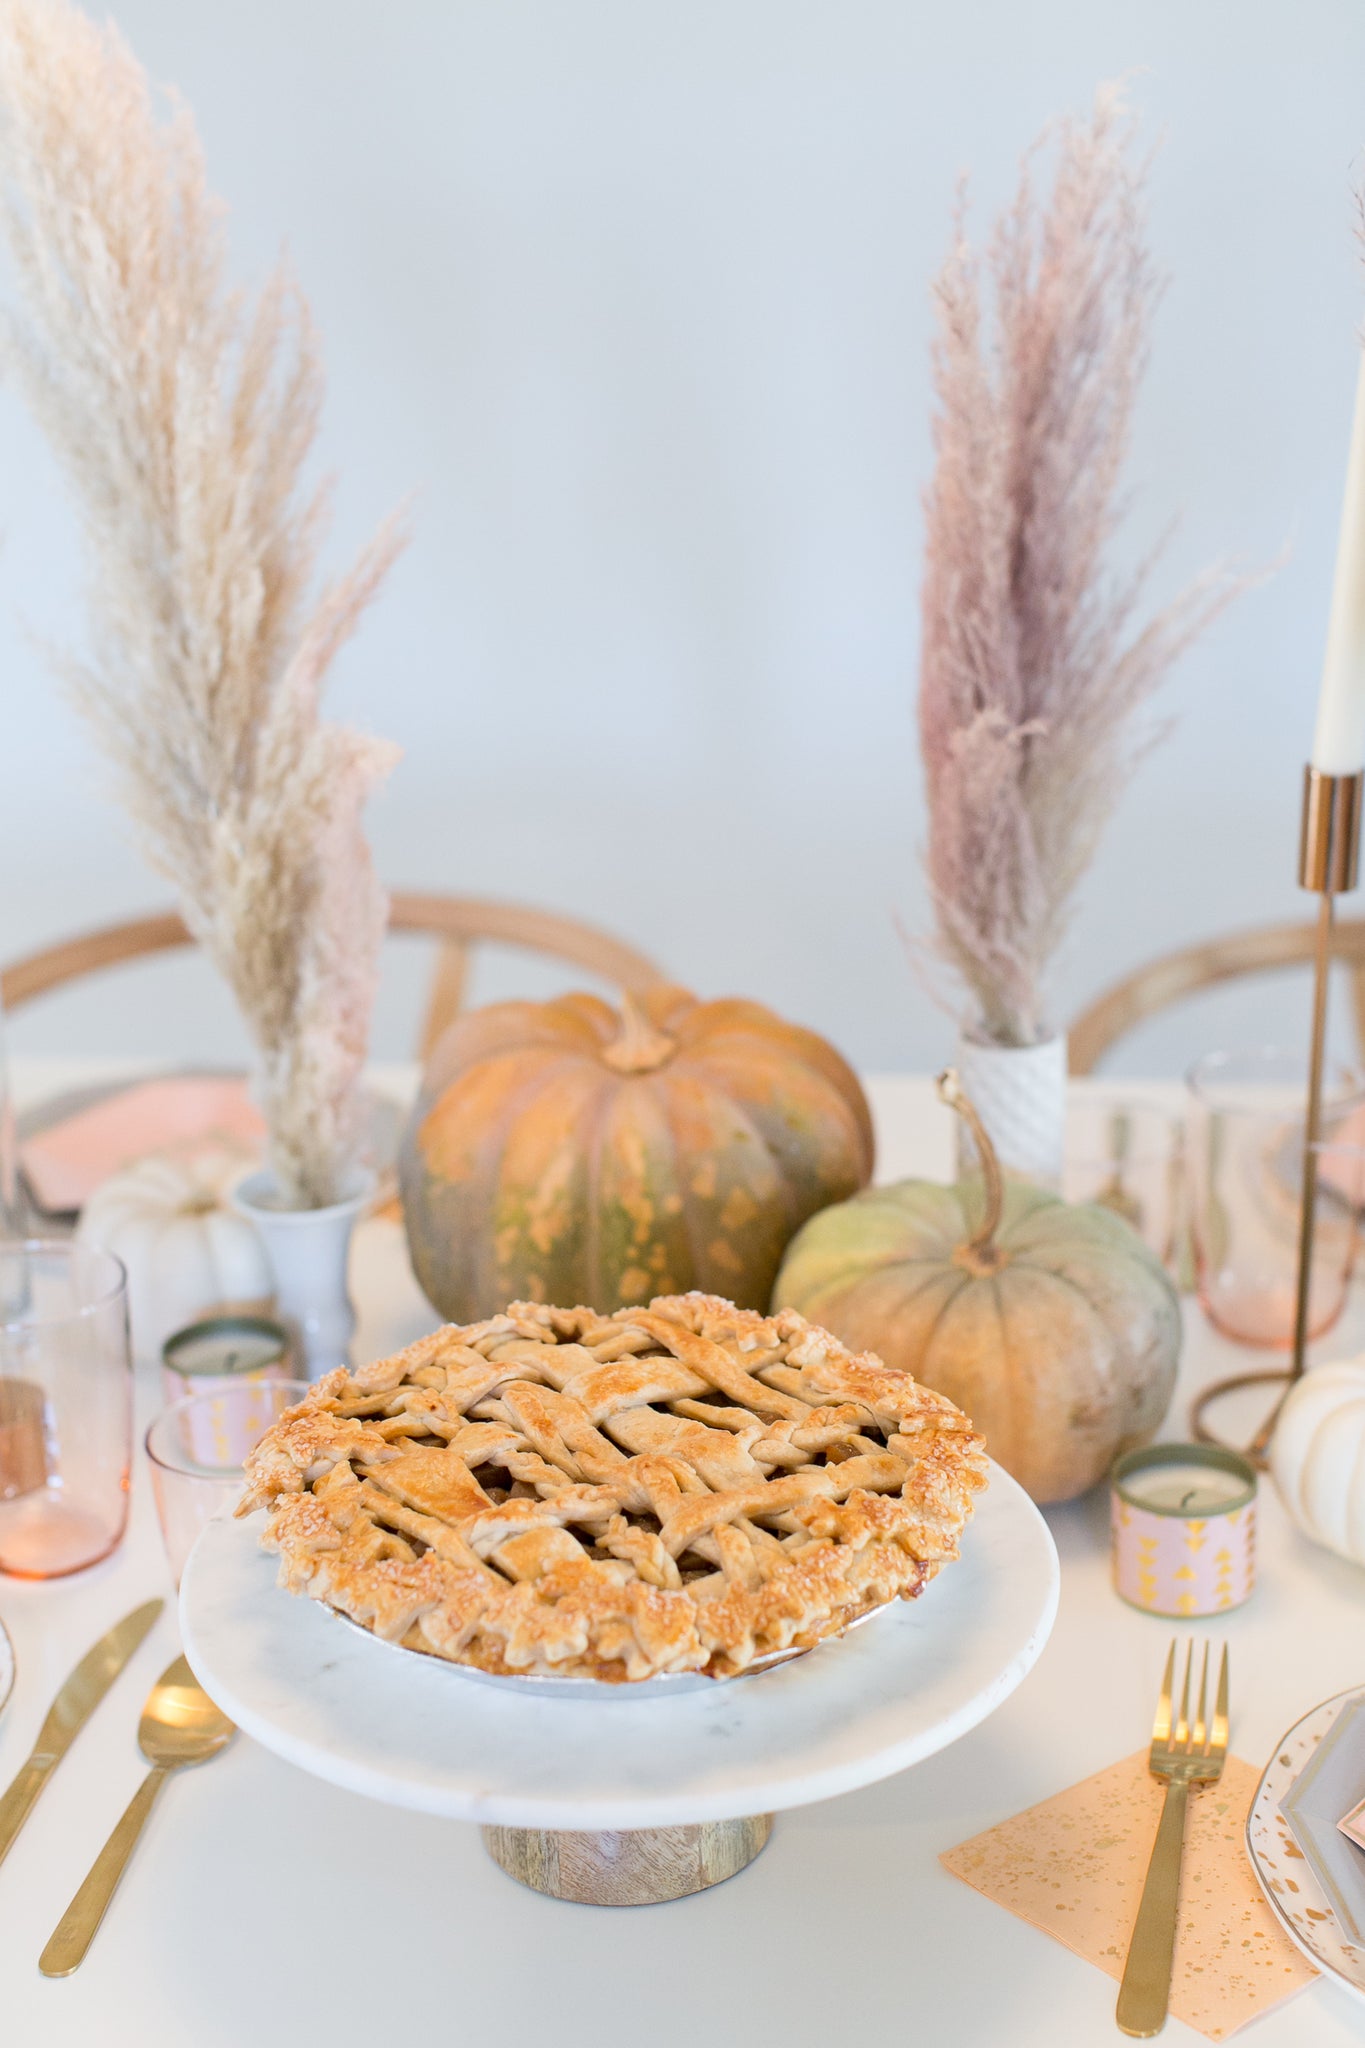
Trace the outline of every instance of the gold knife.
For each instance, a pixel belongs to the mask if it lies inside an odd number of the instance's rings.
[[[125,1616],[92,1646],[61,1687],[48,1712],[32,1753],[0,1799],[0,1863],[5,1857],[54,1767],[161,1615],[165,1602],[157,1597]]]

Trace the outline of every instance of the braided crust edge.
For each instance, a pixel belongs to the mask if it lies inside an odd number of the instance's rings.
[[[988,1475],[982,1440],[954,1404],[869,1353],[856,1355],[790,1309],[765,1317],[695,1292],[612,1314],[521,1303],[478,1325],[443,1327],[387,1360],[329,1374],[275,1424],[248,1459],[239,1516],[267,1507],[263,1546],[280,1554],[279,1582],[414,1650],[501,1674],[550,1673],[628,1682],[679,1670],[729,1677],[773,1652],[810,1647],[894,1598],[913,1598],[958,1551],[958,1538]],[[498,1502],[472,1476],[501,1465],[515,1484]]]

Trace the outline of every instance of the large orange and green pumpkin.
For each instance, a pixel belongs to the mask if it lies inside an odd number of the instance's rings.
[[[403,1209],[414,1271],[428,1298],[452,1322],[480,1320],[513,1299],[579,1303],[605,1311],[695,1287],[764,1310],[786,1244],[809,1216],[867,1184],[873,1166],[873,1137],[866,1099],[852,1071],[828,1042],[751,1001],[699,1001],[679,988],[660,986],[616,1011],[596,997],[576,993],[548,1003],[495,1004],[457,1020],[434,1050],[399,1162]]]
[[[1004,1178],[976,1114],[949,1073],[940,1080],[941,1093],[972,1123],[985,1179],[950,1187],[919,1180],[869,1190],[812,1218],[790,1245],[774,1290],[773,1307],[793,1307],[856,1351],[868,1350],[956,1402],[985,1436],[987,1449],[1040,1503],[1070,1499],[1101,1480],[1118,1452],[1149,1440],[1162,1422],[1174,1388],[1182,1331],[1178,1296],[1158,1259],[1125,1220],[1099,1204],[1072,1204],[1023,1181]]]

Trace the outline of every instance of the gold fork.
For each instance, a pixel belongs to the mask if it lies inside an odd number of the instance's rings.
[[[1223,1647],[1212,1723],[1205,1726],[1210,1647],[1205,1644],[1196,1715],[1191,1728],[1189,1712],[1193,1643],[1187,1650],[1179,1712],[1173,1728],[1172,1715],[1176,1644],[1172,1641],[1154,1722],[1148,1770],[1166,1783],[1165,1799],[1116,2005],[1116,2022],[1124,2034],[1145,2039],[1160,2032],[1167,2018],[1186,1812],[1190,1786],[1218,1780],[1227,1754],[1229,1665],[1227,1646]]]

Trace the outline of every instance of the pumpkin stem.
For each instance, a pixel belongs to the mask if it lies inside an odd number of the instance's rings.
[[[676,1048],[676,1039],[652,1025],[633,993],[626,989],[622,996],[620,1036],[602,1050],[601,1057],[608,1066],[621,1074],[639,1074],[653,1071],[664,1065],[672,1056]]]
[[[1000,1270],[1009,1259],[993,1242],[1003,1213],[1004,1184],[998,1156],[977,1109],[962,1087],[956,1070],[948,1068],[937,1077],[936,1089],[940,1099],[966,1122],[976,1146],[985,1182],[985,1206],[981,1223],[971,1237],[955,1250],[954,1262],[976,1275],[985,1276]]]

